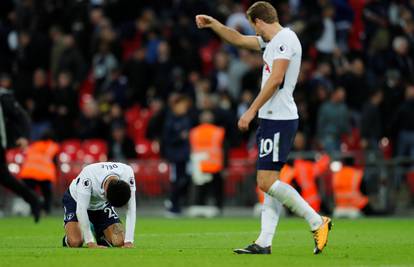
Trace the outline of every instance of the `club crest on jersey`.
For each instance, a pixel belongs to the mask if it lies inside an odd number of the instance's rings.
[[[132,176],[129,181],[130,186],[134,186],[135,182],[135,180]]]
[[[76,213],[68,213],[66,216],[65,220],[68,221],[70,221],[73,217],[74,219],[75,214]]]
[[[287,49],[285,45],[284,44],[280,44],[282,45],[279,45],[279,51],[281,54],[285,53]]]

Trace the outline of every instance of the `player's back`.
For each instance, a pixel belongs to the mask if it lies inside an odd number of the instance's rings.
[[[106,202],[104,188],[104,183],[108,177],[115,176],[120,177],[118,178],[127,182],[133,186],[135,186],[133,179],[134,179],[134,174],[132,168],[128,165],[122,163],[116,162],[98,162],[100,163],[95,163],[85,166],[76,178],[72,181],[69,189],[72,196],[77,201],[77,194],[82,191],[83,192],[90,192],[91,196],[89,209],[99,209],[103,207]]]

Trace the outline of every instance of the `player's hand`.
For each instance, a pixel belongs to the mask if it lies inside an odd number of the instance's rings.
[[[121,247],[124,248],[134,248],[134,244],[131,242],[125,242],[123,246]]]
[[[204,28],[211,28],[216,21],[213,17],[205,15],[197,15],[195,18],[197,26],[199,29]]]
[[[256,113],[251,111],[252,110],[247,110],[241,117],[238,122],[238,128],[242,131],[246,131],[249,129],[249,125],[252,120],[253,120],[256,115]]]
[[[21,137],[16,140],[16,145],[17,145],[22,149],[26,149],[28,146],[28,139],[24,138],[25,137]]]
[[[96,244],[98,243],[93,242],[89,242],[88,244],[87,242],[87,247],[90,248],[98,248],[102,249],[103,248],[107,248],[107,247]]]

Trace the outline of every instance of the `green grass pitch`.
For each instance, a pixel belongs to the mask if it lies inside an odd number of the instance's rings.
[[[273,255],[233,255],[232,249],[247,244],[256,238],[259,228],[259,220],[251,218],[189,219],[138,218],[136,233],[136,249],[120,249],[114,248],[102,250],[76,249],[61,248],[63,232],[61,218],[45,218],[37,226],[28,218],[2,218],[0,222],[0,267],[17,266],[21,267],[34,266],[55,266],[59,267],[70,266],[104,267],[145,266],[169,267],[180,266],[198,267],[211,266],[359,266],[414,266],[414,219],[381,219],[335,220],[328,246],[321,255],[313,256],[313,242],[306,223],[299,219],[282,219],[279,224],[278,233],[273,243]]]

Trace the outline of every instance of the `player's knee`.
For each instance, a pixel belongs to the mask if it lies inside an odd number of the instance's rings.
[[[266,193],[267,191],[268,193],[269,188],[268,183],[267,185],[266,181],[259,179],[257,180],[257,184],[260,190]]]
[[[260,190],[266,193],[267,192],[268,192],[273,183],[277,180],[275,177],[271,177],[263,176],[258,175],[257,180],[257,184]]]
[[[82,238],[78,237],[68,237],[67,240],[67,245],[70,247],[75,247],[73,248],[81,247],[83,243],[83,242]]]

